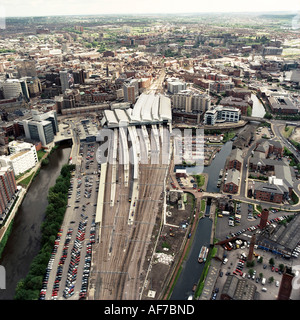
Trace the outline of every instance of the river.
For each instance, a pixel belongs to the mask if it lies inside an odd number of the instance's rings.
[[[171,300],[186,300],[192,293],[192,288],[194,284],[199,282],[205,263],[199,264],[197,260],[200,250],[203,245],[209,246],[212,226],[212,220],[208,216],[199,221],[197,228],[195,232],[195,236],[188,256],[186,260],[183,264],[181,273],[171,296]],[[209,178],[206,190],[209,192],[218,192],[220,188],[217,188],[217,182],[220,170],[224,168],[225,162],[232,149],[232,141],[227,141],[222,147],[219,153],[217,153],[215,158],[212,162],[210,166],[204,167],[186,167],[188,173],[193,174],[202,173],[202,170],[209,175]],[[210,209],[210,205],[207,205],[206,209],[206,213],[209,213]]]
[[[21,279],[26,277],[33,259],[38,253],[40,249],[41,233],[40,228],[45,216],[45,210],[48,204],[47,197],[49,188],[54,185],[56,180],[59,175],[62,166],[67,163],[70,155],[71,148],[69,147],[60,147],[51,154],[49,163],[46,167],[42,167],[39,173],[32,183],[24,199],[15,216],[12,230],[4,250],[0,261],[0,265],[4,266],[6,271],[6,290],[0,290],[0,300],[12,300],[15,294],[15,289],[17,284]]]

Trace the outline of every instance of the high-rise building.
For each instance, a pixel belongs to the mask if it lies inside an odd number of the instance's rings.
[[[285,269],[283,273],[281,282],[279,290],[277,299],[280,300],[289,300],[292,290],[292,283],[294,276],[294,275],[292,272],[292,268],[290,267],[285,267]]]
[[[62,93],[64,93],[66,89],[67,89],[71,88],[69,87],[68,76],[68,72],[66,71],[60,71],[60,77],[61,85]]]
[[[138,79],[129,79],[131,80],[127,80],[123,83],[124,101],[126,102],[135,103],[136,99],[139,94],[139,84]]]
[[[8,207],[9,202],[10,202],[17,191],[17,187],[13,171],[13,169],[9,167],[1,167],[0,170],[0,214],[3,214]]]

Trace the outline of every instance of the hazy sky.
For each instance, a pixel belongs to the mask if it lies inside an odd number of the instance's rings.
[[[141,0],[50,0],[0,0],[0,12],[4,12],[5,16],[40,16],[59,15],[94,14],[116,14],[139,13],[181,13],[204,12],[245,12],[278,11],[290,11],[294,13],[300,11],[300,0],[233,0]]]

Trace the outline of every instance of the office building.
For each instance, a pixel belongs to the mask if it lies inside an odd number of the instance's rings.
[[[38,163],[38,159],[36,149],[34,145],[32,144],[20,141],[13,141],[9,143],[10,155],[6,156],[0,156],[0,162],[1,166],[5,167],[9,166],[13,169],[15,176],[17,176],[34,167]]]
[[[60,71],[59,74],[60,76],[61,88],[63,94],[67,88],[68,89],[70,88],[69,83],[69,75],[67,71]]]
[[[211,100],[209,95],[203,94],[197,94],[190,90],[182,90],[172,96],[173,108],[183,109],[187,112],[198,111],[204,112],[210,109],[211,104]]]
[[[0,214],[2,215],[6,210],[7,209],[10,202],[17,191],[17,187],[15,179],[12,168],[8,167],[1,167],[0,170]]]
[[[20,81],[17,79],[6,79],[2,84],[4,98],[7,99],[18,98],[19,96],[23,94],[22,87]]]
[[[214,125],[217,123],[231,122],[235,122],[236,123],[240,121],[241,115],[241,110],[237,108],[229,107],[218,106],[214,108],[214,109],[206,111],[204,117],[204,124],[207,125]]]
[[[171,78],[167,79],[167,88],[169,92],[173,94],[178,93],[183,90],[186,90],[186,83],[182,81],[181,81],[177,78]]]
[[[58,131],[58,126],[56,113],[55,111],[51,111],[44,113],[39,113],[36,111],[32,111],[32,117],[28,119],[24,120],[20,122],[23,126],[25,135],[26,137],[35,141],[41,141],[42,146],[46,146],[54,140],[54,136]]]
[[[135,103],[137,96],[138,98],[139,92],[139,80],[137,79],[127,79],[129,80],[125,80],[123,84],[124,100],[126,102]]]

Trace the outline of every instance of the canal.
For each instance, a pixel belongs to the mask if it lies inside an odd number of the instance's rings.
[[[4,266],[6,271],[6,290],[0,290],[0,300],[11,300],[14,298],[16,285],[21,279],[26,277],[33,259],[38,253],[40,249],[41,233],[40,228],[45,216],[45,210],[48,204],[47,199],[49,188],[54,185],[56,180],[60,173],[61,167],[68,162],[71,150],[70,146],[61,146],[51,154],[49,158],[49,164],[41,169],[39,173],[32,183],[14,219],[12,230],[4,250],[0,261],[0,265]]]
[[[198,282],[204,268],[205,264],[201,264],[197,261],[200,250],[203,245],[209,246],[212,226],[212,219],[205,217],[200,220],[196,229],[194,239],[188,256],[182,266],[182,270],[174,289],[170,299],[173,300],[186,300],[192,293],[193,285]],[[212,162],[210,166],[204,167],[188,167],[186,171],[190,174],[195,174],[204,172],[208,174],[209,178],[206,191],[211,192],[218,192],[220,188],[217,188],[217,182],[220,170],[224,168],[225,162],[232,149],[232,141],[228,141],[223,146]],[[205,214],[208,214],[210,210],[210,203],[207,204]]]
[[[252,112],[252,116],[255,117],[263,118],[266,112],[264,107],[262,103],[260,101],[255,94],[252,93],[251,96],[251,100],[253,101]]]

